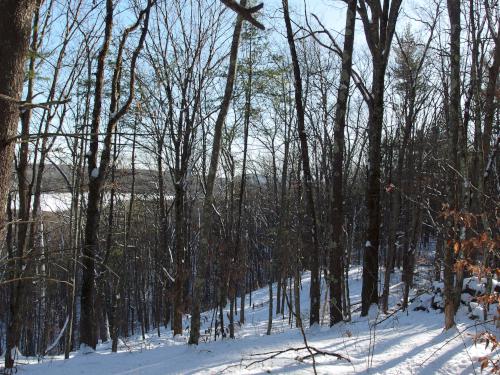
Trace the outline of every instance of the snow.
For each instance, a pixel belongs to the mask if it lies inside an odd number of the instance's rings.
[[[91,347],[84,344],[82,344],[79,349],[77,353],[77,355],[85,355],[94,353],[94,351]]]
[[[46,193],[42,193],[40,197],[40,208],[41,212],[48,212],[55,213],[69,211],[71,207],[71,203],[72,197],[71,193],[61,192],[48,192]],[[122,200],[126,200],[130,199],[130,193],[115,193],[115,197]],[[141,194],[136,194],[143,199],[152,199],[156,196],[153,194],[149,195]],[[172,195],[168,195],[165,197],[167,201],[172,201],[175,197]],[[105,194],[104,198],[104,202],[109,202],[109,195]],[[17,208],[19,203],[16,199],[13,206]],[[84,193],[85,198],[88,193]],[[33,196],[32,199],[33,202]]]
[[[171,374],[252,374],[278,373],[312,374],[311,360],[301,358],[309,353],[305,351],[291,351],[260,363],[251,364],[256,360],[268,357],[259,353],[290,348],[299,348],[304,346],[300,330],[289,324],[288,316],[274,315],[272,335],[266,336],[268,309],[268,288],[253,291],[251,307],[247,305],[245,313],[246,325],[236,327],[236,339],[213,340],[213,334],[209,337],[205,330],[210,327],[213,311],[205,312],[202,317],[202,342],[197,346],[187,346],[189,316],[184,317],[184,335],[173,338],[170,330],[161,329],[161,338],[151,331],[143,341],[141,336],[123,339],[119,346],[119,353],[111,353],[110,343],[100,344],[95,352],[83,348],[70,356],[70,360],[64,360],[62,356],[44,357],[39,364],[35,358],[20,358],[18,374],[34,375],[99,374],[129,375],[136,374],[160,375]],[[482,331],[486,323],[476,324],[467,317],[467,308],[463,307],[457,315],[457,329],[443,331],[444,315],[437,310],[414,311],[415,307],[431,297],[428,293],[415,299],[406,312],[392,310],[393,314],[387,317],[373,305],[367,317],[360,317],[359,310],[361,287],[361,270],[358,266],[350,271],[351,304],[353,312],[352,321],[341,323],[329,329],[328,324],[327,308],[320,307],[322,326],[304,329],[309,345],[321,350],[338,353],[349,358],[352,363],[327,356],[316,356],[317,374],[462,374],[479,373],[478,358],[490,352],[481,344],[473,345],[471,335]],[[305,272],[302,280],[301,301],[303,322],[308,323],[310,274]],[[392,275],[394,280],[389,301],[391,306],[395,306],[401,295],[400,273]],[[326,288],[323,279],[321,304],[328,303],[325,297]],[[368,358],[368,352],[373,352],[373,359]],[[473,309],[481,307],[474,304]]]
[[[42,212],[62,212],[71,209],[71,203],[72,197],[70,193],[47,193],[41,195],[40,206]]]
[[[91,178],[95,178],[94,179],[99,177],[99,168],[93,168],[93,170],[91,172]]]
[[[465,278],[464,281],[464,286],[465,286],[477,292],[483,293],[485,292],[485,288],[484,284],[487,280],[483,278],[480,283],[477,277],[472,277],[470,278]],[[495,280],[492,281],[495,282]]]
[[[378,305],[374,304],[371,304],[368,311],[368,319],[370,323],[374,323],[377,321],[377,317],[378,319],[380,313],[379,312]]]

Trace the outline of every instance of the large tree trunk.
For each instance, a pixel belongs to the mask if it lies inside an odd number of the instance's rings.
[[[184,290],[185,270],[184,260],[185,256],[184,223],[184,198],[185,194],[183,185],[184,183],[183,179],[180,181],[176,181],[175,185],[175,259],[176,269],[173,294],[174,295],[173,332],[174,335],[182,335],[182,317],[184,309],[183,298],[184,300]],[[175,178],[181,178],[178,174]]]
[[[19,99],[22,91],[24,72],[24,63],[27,56],[31,22],[35,1],[7,1],[0,4],[0,30],[2,37],[0,49],[0,94],[8,96],[0,99],[0,241],[3,242],[5,223],[4,217],[8,192],[10,187],[14,145],[11,139],[15,136],[19,118],[19,110],[16,103]],[[22,144],[18,171],[19,199],[19,217],[21,221],[18,230],[17,261],[11,262],[11,267],[16,268],[14,277],[21,279],[26,268],[24,256],[27,250],[26,246],[29,241],[28,236],[30,203],[29,186],[26,173],[28,165],[28,138],[31,112],[28,108],[22,115]],[[14,364],[13,350],[18,346],[21,331],[23,299],[29,283],[19,280],[11,286],[10,317],[7,328],[5,359],[5,368],[10,369]],[[27,96],[27,101],[31,101],[33,80],[30,79]],[[38,33],[35,27],[32,43],[36,46]],[[34,70],[34,56],[30,62],[30,69]]]
[[[460,128],[460,35],[461,31],[460,18],[460,0],[447,0],[449,20],[451,29],[450,42],[450,90],[449,113],[449,121],[448,128],[450,133],[449,140],[449,151],[451,168],[449,174],[448,202],[450,202],[450,208],[460,210],[460,182],[456,172],[460,170],[459,153],[458,147]],[[454,290],[454,245],[457,229],[452,216],[448,221],[448,234],[449,240],[446,246],[444,257],[444,286],[445,308],[445,329],[450,329],[455,325],[454,318],[455,313]]]
[[[480,171],[484,171],[484,178],[480,179],[481,185],[480,185],[484,192],[487,192],[484,179],[487,179],[490,173],[492,159],[490,154],[491,146],[490,147],[495,114],[497,107],[495,101],[498,79],[500,63],[500,23],[498,27],[495,40],[495,45],[492,64],[488,70],[488,81],[486,90],[484,110],[484,125],[482,137],[482,157],[483,165]]]
[[[342,67],[340,83],[338,93],[335,118],[333,154],[332,207],[331,217],[332,227],[332,232],[329,269],[330,273],[329,287],[330,289],[330,326],[343,320],[342,305],[342,287],[341,283],[343,271],[342,266],[344,263],[342,260],[344,251],[342,230],[343,222],[343,173],[344,151],[344,138],[345,122],[352,66],[352,55],[355,29],[356,7],[357,0],[349,0],[346,17],[346,23],[344,45],[342,56]]]
[[[380,149],[383,118],[384,70],[374,64],[373,71],[373,86],[372,90],[373,98],[373,106],[370,111],[369,120],[369,140],[368,163],[369,163],[367,185],[367,193],[366,197],[367,207],[368,223],[364,253],[362,296],[362,309],[361,316],[367,316],[370,304],[378,304],[378,264],[380,217],[380,177],[381,153]]]
[[[372,56],[373,71],[371,92],[369,104],[368,137],[369,141],[368,158],[368,171],[366,191],[366,200],[368,221],[364,254],[361,316],[367,316],[371,304],[378,304],[378,262],[380,227],[380,211],[381,139],[384,116],[384,93],[385,73],[397,20],[401,4],[401,0],[384,1],[382,6],[379,1],[371,1],[359,0],[358,12],[362,19],[366,40]],[[368,15],[367,4],[369,4],[371,16]]]
[[[92,116],[92,131],[88,162],[88,173],[89,179],[84,242],[82,253],[82,275],[80,333],[80,343],[95,349],[97,343],[96,330],[96,319],[94,306],[95,286],[95,257],[97,253],[98,243],[98,230],[100,217],[99,212],[99,206],[100,194],[103,178],[99,178],[99,169],[97,163],[98,144],[99,144],[98,134],[101,120],[102,94],[104,82],[104,78],[105,62],[111,39],[113,20],[113,5],[111,0],[106,0],[105,32],[103,44],[98,57],[97,70],[94,97],[94,104]]]
[[[36,0],[8,0],[0,2],[0,35],[2,35],[2,43],[0,43],[0,95],[0,137],[0,240],[3,240],[5,233],[5,217],[7,197],[10,185],[15,143],[11,140],[15,137],[19,119],[19,109],[16,102],[19,101],[22,92],[24,75],[24,64],[27,57],[30,37],[31,23]]]

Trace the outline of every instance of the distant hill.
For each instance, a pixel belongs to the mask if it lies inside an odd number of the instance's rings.
[[[42,193],[69,193],[68,181],[71,182],[73,170],[71,166],[67,165],[47,165],[44,172],[42,183]],[[146,194],[157,191],[157,173],[155,170],[141,169],[136,169],[135,174],[135,192],[138,194]],[[115,188],[118,192],[125,193],[131,193],[132,177],[132,173],[130,169],[117,169],[115,173]],[[247,177],[247,186],[267,185],[267,179],[263,176],[259,175],[249,174]],[[169,173],[164,171],[165,194],[170,195],[174,195],[174,185]],[[86,168],[83,173],[84,187],[85,191],[88,180],[88,174]],[[12,189],[14,192],[17,188],[17,179],[14,172],[13,177]],[[224,178],[217,178],[217,185],[224,185]],[[108,176],[106,188],[110,189],[110,176]],[[196,177],[191,185],[192,189],[198,179]],[[31,180],[31,168],[29,168],[28,176]],[[238,182],[241,176],[236,176]]]
[[[71,182],[73,170],[71,166],[67,165],[47,165],[44,172],[42,183],[42,192],[47,193],[65,193],[69,191],[68,181]],[[136,169],[135,176],[135,191],[139,194],[145,194],[157,190],[157,172],[153,170],[141,169]],[[117,169],[115,173],[115,187],[119,192],[128,193],[131,191],[132,179],[132,173],[130,169]],[[166,192],[173,192],[173,185],[170,176],[167,172],[165,176]],[[84,189],[87,184],[88,178],[87,170],[85,168],[83,177],[84,181]],[[14,172],[13,181],[13,189],[16,190],[16,177]],[[31,180],[31,168],[28,174]]]

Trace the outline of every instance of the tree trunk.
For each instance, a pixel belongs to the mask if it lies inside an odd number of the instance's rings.
[[[272,328],[273,314],[273,279],[272,275],[273,271],[272,262],[270,262],[269,265],[269,281],[268,285],[269,297],[268,321],[266,335],[271,335]]]
[[[343,242],[343,189],[344,136],[347,105],[352,67],[352,56],[355,28],[356,8],[357,0],[350,0],[347,7],[344,47],[342,55],[342,66],[341,77],[338,90],[334,132],[332,196],[332,210],[331,214],[332,232],[329,269],[330,273],[329,287],[330,291],[330,326],[343,320],[342,305],[342,275],[343,255],[344,251]]]
[[[384,73],[381,67],[374,65],[372,94],[373,92],[373,106],[370,111],[369,120],[369,143],[368,160],[369,166],[368,170],[367,191],[366,197],[368,222],[364,252],[362,296],[362,310],[361,315],[366,317],[371,304],[378,304],[378,262],[380,226],[380,175],[381,153],[380,149],[383,118],[383,109]]]
[[[89,185],[84,242],[82,253],[82,275],[80,333],[80,343],[95,349],[97,342],[97,337],[95,337],[96,327],[96,320],[94,304],[95,290],[95,257],[97,253],[98,245],[98,230],[100,217],[98,208],[100,197],[101,184],[102,179],[97,178],[99,173],[99,168],[97,167],[98,137],[98,133],[101,119],[102,95],[104,80],[105,62],[111,39],[113,19],[113,5],[111,0],[106,0],[106,7],[105,32],[103,44],[98,57],[98,61],[94,97],[94,104],[92,118],[92,133],[94,133],[90,144],[88,166]]]
[[[366,193],[366,200],[368,221],[364,253],[362,295],[361,317],[367,315],[371,304],[378,304],[378,261],[380,226],[380,211],[381,139],[384,116],[384,93],[385,75],[393,38],[402,0],[384,1],[382,7],[379,1],[371,1],[359,0],[358,12],[362,19],[365,36],[372,58],[372,86],[368,104],[369,109],[368,130],[369,147],[368,152],[368,165]],[[371,18],[368,14],[367,3],[370,8]]]
[[[8,191],[12,180],[11,175],[15,143],[11,140],[16,134],[20,112],[16,102],[20,100],[23,88],[24,70],[24,64],[28,54],[32,18],[36,0],[10,0],[0,3],[0,35],[2,35],[2,42],[0,46],[0,94],[7,96],[0,98],[0,143],[0,241],[5,237],[5,216]],[[12,362],[6,363],[6,368],[12,368]]]
[[[306,213],[305,222],[307,235],[305,239],[306,245],[310,250],[310,263],[311,273],[310,296],[310,325],[319,324],[320,320],[320,275],[319,250],[316,213],[314,204],[313,191],[313,185],[309,159],[309,155],[305,122],[302,88],[302,82],[300,69],[288,7],[288,0],[282,0],[288,43],[292,61],[294,77],[295,101],[297,116],[297,126],[299,135],[303,168],[306,199]]]
[[[298,263],[295,267],[294,284],[293,283],[294,295],[294,307],[296,322],[296,327],[302,327],[301,313],[300,300],[300,273]]]
[[[4,239],[5,231],[4,218],[8,193],[12,179],[11,172],[15,143],[10,140],[15,135],[20,113],[16,103],[19,99],[22,91],[24,74],[24,63],[28,55],[29,34],[31,29],[31,22],[36,1],[8,1],[0,4],[0,29],[2,37],[2,42],[0,48],[0,94],[8,96],[0,99],[0,118],[2,125],[0,129],[0,241]],[[7,326],[5,360],[5,369],[11,369],[14,365],[13,351],[18,346],[21,333],[22,315],[25,296],[31,283],[22,280],[29,268],[24,257],[28,249],[29,235],[28,231],[29,225],[30,200],[29,187],[27,175],[29,145],[28,140],[31,113],[31,109],[25,109],[21,116],[22,130],[22,140],[18,170],[19,204],[19,218],[21,222],[18,227],[17,261],[11,262],[11,267],[15,268],[12,278],[22,278],[11,285],[10,312],[10,320]],[[32,46],[36,50],[38,35],[38,7],[35,16],[35,26],[33,32]],[[33,78],[29,78],[26,101],[31,102],[33,89]],[[34,71],[35,59],[33,55],[30,60],[30,70]]]
[[[450,80],[449,121],[448,128],[450,133],[449,140],[449,151],[451,166],[449,176],[448,202],[450,202],[450,208],[460,210],[460,182],[456,172],[460,170],[459,163],[459,152],[458,148],[460,128],[460,35],[461,31],[460,20],[460,0],[448,0],[447,3],[449,20],[451,29],[450,42]],[[452,328],[455,324],[454,318],[455,312],[454,271],[453,273],[455,260],[454,247],[457,230],[456,226],[453,222],[453,218],[448,219],[448,236],[450,240],[446,246],[444,260],[444,286],[445,308],[445,330]]]
[[[207,178],[201,226],[199,253],[198,255],[192,302],[192,313],[190,329],[190,335],[188,343],[197,345],[199,341],[200,326],[201,300],[205,282],[205,262],[209,247],[209,241],[212,224],[212,214],[214,201],[213,197],[213,193],[220,152],[222,135],[222,130],[229,108],[232,97],[237,68],[238,51],[243,20],[242,16],[238,15],[234,29],[231,46],[228,71],[223,100],[222,98],[221,108],[216,119],[210,164]],[[246,0],[241,1],[242,6],[246,6]]]
[[[183,181],[176,181],[175,186],[175,255],[176,273],[173,291],[174,295],[173,334],[176,335],[182,335],[182,317],[184,309],[183,303],[184,291],[184,264],[185,252],[184,229],[184,192]],[[180,176],[176,176],[177,179]]]

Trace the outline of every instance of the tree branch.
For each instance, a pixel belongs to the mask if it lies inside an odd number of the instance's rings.
[[[64,100],[55,100],[39,103],[34,103],[26,101],[20,101],[13,98],[9,96],[4,94],[0,94],[0,99],[6,101],[11,102],[18,105],[19,109],[23,110],[35,108],[41,108],[46,109],[48,110],[50,106],[58,105],[63,104],[67,104],[72,99],[68,98]]]
[[[253,13],[255,13],[263,8],[264,4],[262,3],[256,6],[250,8],[246,8],[237,3],[235,0],[221,0],[222,3],[240,15],[243,19],[247,21],[259,29],[265,30],[265,26],[254,18]]]

